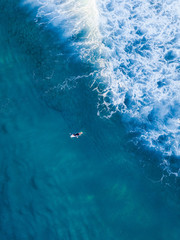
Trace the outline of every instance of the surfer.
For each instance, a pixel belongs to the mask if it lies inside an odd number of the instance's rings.
[[[71,134],[70,136],[71,138],[76,137],[77,138],[83,134],[83,132],[78,132],[80,133]]]

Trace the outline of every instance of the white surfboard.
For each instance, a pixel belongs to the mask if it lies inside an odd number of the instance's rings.
[[[73,138],[75,137],[74,134],[71,134],[70,137]]]

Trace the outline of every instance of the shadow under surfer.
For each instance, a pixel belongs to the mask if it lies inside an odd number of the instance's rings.
[[[83,132],[78,132],[80,133],[71,134],[70,136],[71,138],[76,137],[77,138],[83,134]]]

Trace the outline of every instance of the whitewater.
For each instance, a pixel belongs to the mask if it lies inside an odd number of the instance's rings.
[[[175,156],[179,158],[180,154],[180,67],[180,4],[178,0],[162,0],[158,1],[154,0],[90,0],[69,0],[65,1],[61,0],[48,0],[44,1],[32,0],[22,1],[22,5],[28,5],[37,9],[36,22],[50,28],[61,29],[61,40],[65,42],[80,59],[85,62],[89,62],[95,66],[94,81],[91,85],[92,90],[97,90],[99,95],[99,101],[97,104],[97,115],[105,117],[111,117],[113,113],[119,112],[127,126],[128,131],[135,133],[134,142],[139,142],[144,145],[163,154],[164,157]]]

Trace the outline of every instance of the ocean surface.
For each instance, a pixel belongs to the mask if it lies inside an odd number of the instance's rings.
[[[180,9],[178,0],[83,0],[25,0],[0,0],[0,240],[149,240],[179,240],[180,236],[180,76]],[[83,135],[77,139],[70,139],[70,133],[83,131]]]

